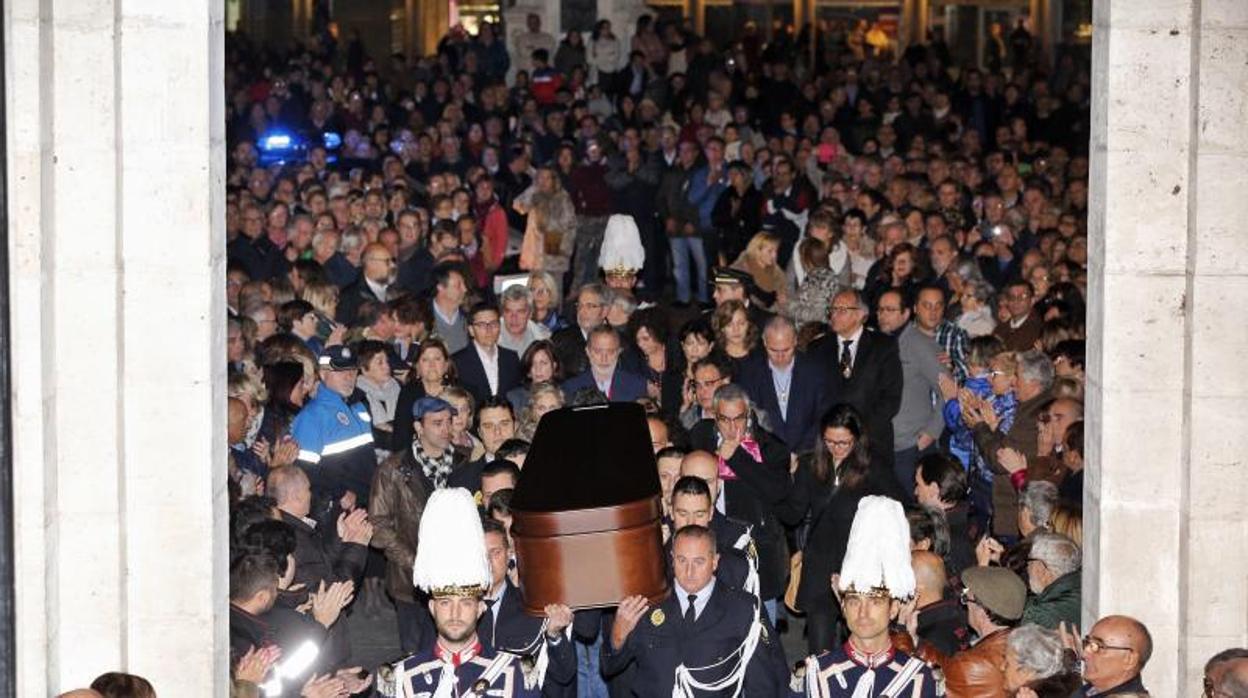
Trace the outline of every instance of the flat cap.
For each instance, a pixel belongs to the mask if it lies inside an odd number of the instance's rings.
[[[972,567],[963,571],[961,577],[966,588],[974,596],[975,602],[1000,617],[1012,620],[1022,618],[1027,594],[1026,584],[1013,572],[1003,567]]]

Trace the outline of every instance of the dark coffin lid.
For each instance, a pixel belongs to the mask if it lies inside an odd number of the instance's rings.
[[[644,409],[637,403],[616,402],[604,405],[564,408],[547,413],[540,421],[510,505],[518,512],[555,512],[617,506],[659,495],[660,487]]]

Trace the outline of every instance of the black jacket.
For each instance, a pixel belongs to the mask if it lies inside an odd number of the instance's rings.
[[[825,371],[809,356],[799,353],[795,355],[789,390],[787,416],[781,413],[777,394],[768,361],[765,355],[754,357],[744,363],[736,382],[746,390],[757,407],[767,413],[772,431],[794,452],[804,452],[812,450],[816,445],[818,424],[826,408]]]
[[[574,323],[569,326],[555,332],[551,338],[560,367],[564,376],[576,376],[588,369],[589,365],[588,358],[585,350],[587,341],[585,334],[579,326]]]
[[[864,420],[872,444],[878,447],[880,455],[890,463],[893,444],[892,420],[900,408],[902,388],[902,370],[897,343],[894,338],[865,328],[859,338],[850,375],[847,379],[840,370],[841,339],[833,332],[815,341],[808,353],[826,370],[827,405],[831,406],[841,403],[851,404]]]
[[[342,289],[336,313],[336,321],[350,327],[354,326],[357,320],[360,307],[366,302],[384,303],[385,299],[377,296],[361,274],[354,282]]]
[[[303,583],[308,590],[315,591],[323,581],[327,586],[335,582],[351,580],[358,584],[366,563],[368,551],[367,546],[354,543],[346,543],[339,538],[336,530],[314,528],[308,521],[283,511],[280,518],[294,529],[296,544],[294,554],[296,565],[294,583]]]
[[[513,351],[500,346],[495,346],[498,353],[498,370],[497,391],[491,391],[484,367],[474,343],[470,340],[468,346],[455,353],[452,357],[462,386],[472,394],[475,404],[479,405],[489,397],[505,397],[508,391],[521,384],[520,357]]]
[[[916,631],[920,641],[929,644],[947,658],[969,646],[970,632],[967,625],[967,609],[956,599],[944,599],[918,610],[918,621]]]
[[[517,652],[535,645],[535,641],[542,630],[542,619],[525,613],[523,609],[521,591],[508,580],[504,580],[505,588],[500,599],[483,613],[478,621],[477,632],[482,642],[497,649]],[[572,641],[565,636],[555,642],[545,637],[549,662],[542,689],[542,696],[554,697],[574,696],[576,691],[577,661]]]
[[[830,582],[831,575],[839,571],[846,549],[850,529],[861,498],[868,495],[887,495],[899,500],[902,493],[888,465],[878,460],[872,463],[866,477],[858,486],[833,488],[832,481],[819,482],[812,469],[813,455],[802,458],[794,475],[792,488],[780,511],[783,520],[791,526],[806,521],[807,529],[803,551],[801,580],[798,587],[797,602],[800,609],[809,612],[820,609],[836,612]]]
[[[789,453],[783,443],[765,430],[754,428],[754,433],[763,457],[763,463],[756,463],[745,449],[739,447],[726,464],[737,474],[737,479],[721,481],[722,495],[725,499],[725,511],[727,515],[751,526],[759,557],[760,597],[765,600],[777,598],[783,592],[789,564],[789,557],[784,531],[776,514],[776,508],[787,498],[790,486],[789,470]],[[690,433],[691,447],[713,453],[718,451],[716,426],[712,420],[706,419],[694,426]]]
[[[241,265],[252,281],[266,281],[285,274],[289,266],[282,252],[268,237],[266,233],[262,233],[253,240],[240,233],[227,247],[227,256],[229,261]]]
[[[706,605],[693,625],[685,623],[677,595],[673,592],[658,606],[647,610],[619,650],[613,648],[609,639],[604,636],[602,670],[606,676],[616,675],[634,663],[637,671],[631,678],[631,693],[641,698],[672,695],[676,667],[682,664],[690,668],[706,667],[722,660],[738,649],[745,638],[753,618],[755,601],[751,595],[716,584]],[[745,672],[743,696],[770,698],[786,695],[788,670],[778,638],[763,612],[763,634]],[[721,678],[723,674],[708,671],[696,673],[693,678],[706,682]],[[713,693],[700,693],[701,696],[732,696],[732,689]]]

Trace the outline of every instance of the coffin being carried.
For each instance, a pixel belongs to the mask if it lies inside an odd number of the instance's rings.
[[[626,596],[641,595],[658,604],[667,594],[661,534],[660,486],[643,408],[635,403],[615,403],[566,408],[547,413],[540,422],[512,500],[512,533],[526,612],[541,615],[546,604],[559,603],[578,609],[613,606]]]

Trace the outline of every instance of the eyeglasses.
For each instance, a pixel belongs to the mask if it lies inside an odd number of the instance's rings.
[[[1133,648],[1121,646],[1110,645],[1092,635],[1087,635],[1082,640],[1082,645],[1085,651],[1094,653],[1098,653],[1102,651],[1111,650],[1134,652]]]
[[[748,422],[749,417],[746,413],[735,417],[723,415],[716,415],[716,421],[723,424],[744,424]]]
[[[845,314],[855,312],[857,312],[861,309],[857,306],[833,306],[831,310],[833,314]]]
[[[854,440],[824,440],[824,444],[830,449],[837,448],[850,448],[855,444]]]
[[[964,587],[959,594],[959,603],[964,606],[966,606],[972,603],[976,603],[975,599],[971,597],[971,593],[969,589]]]

